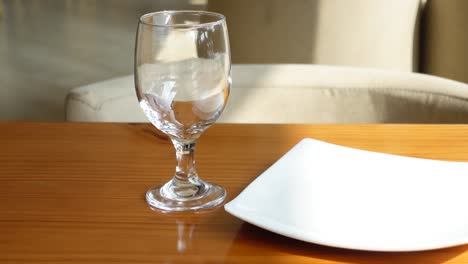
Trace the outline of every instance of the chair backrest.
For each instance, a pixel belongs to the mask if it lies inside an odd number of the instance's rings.
[[[233,85],[227,106],[219,121],[226,123],[468,123],[468,85],[450,80],[422,74],[391,71],[330,66],[306,65],[233,65]],[[148,122],[138,104],[134,90],[133,76],[124,77],[73,89],[69,93],[66,104],[67,110],[66,116],[68,121],[105,122]]]
[[[419,24],[419,18],[421,10],[421,0],[355,0],[349,1],[335,0],[209,0],[207,6],[208,10],[222,13],[226,15],[229,30],[233,63],[306,63],[355,66],[407,71],[415,71],[417,67]]]

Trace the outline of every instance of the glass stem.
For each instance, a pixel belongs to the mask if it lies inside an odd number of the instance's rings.
[[[182,142],[176,139],[172,139],[172,141],[176,151],[176,156],[177,162],[175,175],[174,180],[176,185],[198,185],[198,176],[195,167],[194,152],[196,143],[196,139],[188,142]]]

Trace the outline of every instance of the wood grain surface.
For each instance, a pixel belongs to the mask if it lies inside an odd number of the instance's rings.
[[[221,208],[210,212],[169,214],[153,211],[145,204],[144,192],[153,185],[163,183],[172,177],[175,164],[175,155],[171,144],[166,137],[147,124],[22,123],[6,122],[0,124],[0,263],[276,263],[468,263],[468,245],[423,252],[395,253],[368,252],[332,248],[299,241],[275,234],[246,223],[228,214]],[[357,148],[410,156],[447,160],[468,161],[468,125],[223,125],[219,124],[212,127],[202,136],[197,146],[196,158],[198,171],[203,179],[220,184],[228,190],[228,202],[301,139],[307,137]]]

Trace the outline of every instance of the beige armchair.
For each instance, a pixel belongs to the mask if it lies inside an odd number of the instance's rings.
[[[213,0],[208,2],[208,9],[226,14],[230,33],[233,63],[233,85],[228,105],[219,122],[242,123],[464,123],[468,121],[468,85],[432,76],[412,73],[418,66],[420,20],[423,0],[355,0],[351,1],[329,0],[265,0],[247,1]],[[72,89],[66,100],[66,117],[68,121],[115,122],[148,122],[137,104],[132,75]],[[323,66],[323,64],[347,65],[352,67]],[[250,65],[238,63],[269,63]],[[291,62],[307,64],[287,64]]]

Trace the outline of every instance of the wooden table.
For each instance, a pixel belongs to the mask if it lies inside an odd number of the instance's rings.
[[[172,176],[175,163],[174,151],[169,141],[147,124],[8,123],[0,123],[0,263],[7,263],[288,263],[468,263],[468,245],[426,252],[398,253],[366,252],[332,248],[298,241],[272,233],[243,222],[228,214],[221,208],[212,212],[201,214],[188,213],[164,214],[150,210],[144,199],[144,192],[154,184],[165,182]],[[202,136],[197,147],[197,165],[200,175],[205,179],[225,186],[228,192],[227,201],[231,200],[256,177],[302,138],[308,137],[358,148],[411,156],[448,160],[468,161],[468,126],[464,125],[215,125]]]

